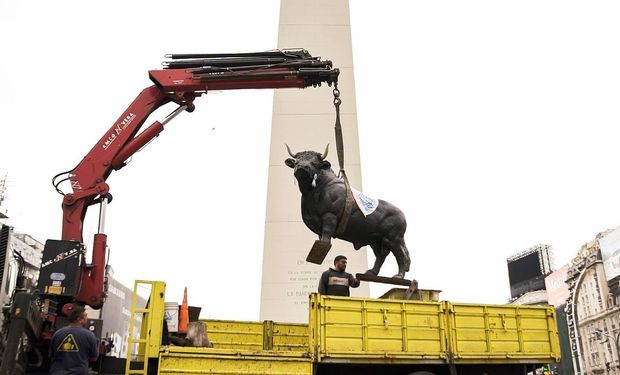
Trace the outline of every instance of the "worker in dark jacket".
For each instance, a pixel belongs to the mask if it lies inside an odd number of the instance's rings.
[[[331,268],[323,273],[319,282],[318,288],[318,292],[323,295],[346,296],[350,296],[350,287],[356,288],[360,285],[360,281],[350,274],[345,272],[347,264],[347,258],[342,255],[338,255],[334,260],[334,268]]]
[[[70,311],[68,315],[69,325],[60,329],[54,333],[50,345],[50,356],[51,362],[50,375],[86,375],[88,372],[89,361],[95,361],[98,356],[98,349],[97,340],[94,334],[89,330],[85,328],[88,318],[84,308],[76,305]]]

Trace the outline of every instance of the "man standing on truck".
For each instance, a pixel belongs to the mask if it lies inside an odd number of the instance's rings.
[[[347,264],[347,258],[342,255],[337,255],[334,260],[334,268],[331,268],[323,273],[319,282],[318,288],[318,292],[323,295],[346,296],[350,296],[350,287],[356,288],[360,285],[360,281],[351,274],[345,272]]]
[[[68,315],[69,325],[55,332],[50,343],[50,356],[51,362],[50,371],[50,375],[86,375],[88,372],[89,361],[96,361],[98,354],[98,349],[97,340],[95,336],[92,332],[85,328],[88,318],[84,308],[76,305],[70,311]]]

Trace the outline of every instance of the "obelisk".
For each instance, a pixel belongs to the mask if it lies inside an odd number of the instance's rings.
[[[323,271],[333,266],[334,256],[342,254],[348,258],[347,271],[354,274],[368,269],[368,261],[365,247],[356,252],[350,243],[339,240],[332,240],[333,246],[322,265],[307,263],[305,259],[317,236],[308,229],[302,221],[300,203],[301,195],[291,169],[283,163],[289,156],[284,143],[289,145],[293,152],[308,150],[323,152],[329,142],[330,148],[328,158],[335,172],[339,171],[334,132],[335,114],[332,87],[325,86],[300,90],[275,90],[274,95],[269,166],[262,277],[260,319],[281,322],[308,322],[308,294],[317,291],[318,281]],[[359,139],[358,135],[349,7],[348,0],[281,0],[280,10],[278,48],[304,48],[314,56],[320,56],[325,60],[331,60],[336,68],[340,69],[339,86],[342,102],[341,111],[345,156],[345,170],[352,186],[361,191],[361,177]],[[368,283],[363,283],[359,288],[351,289],[352,296],[369,296]]]

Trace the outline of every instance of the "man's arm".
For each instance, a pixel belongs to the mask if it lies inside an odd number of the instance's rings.
[[[89,337],[89,344],[90,342],[89,349],[89,360],[92,362],[96,361],[98,357],[99,353],[99,348],[97,340],[95,336],[92,332],[88,332],[92,334]]]
[[[350,275],[349,280],[350,287],[355,288],[359,287],[360,283],[360,281],[351,274],[348,275]]]
[[[328,277],[327,272],[324,272],[321,277],[319,282],[318,289],[319,294],[327,295],[326,291],[328,283]]]

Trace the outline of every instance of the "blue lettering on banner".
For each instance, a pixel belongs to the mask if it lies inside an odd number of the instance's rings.
[[[352,193],[359,208],[362,213],[366,216],[370,215],[375,211],[379,204],[379,200],[374,198],[369,197],[357,190],[353,188],[351,188]]]

